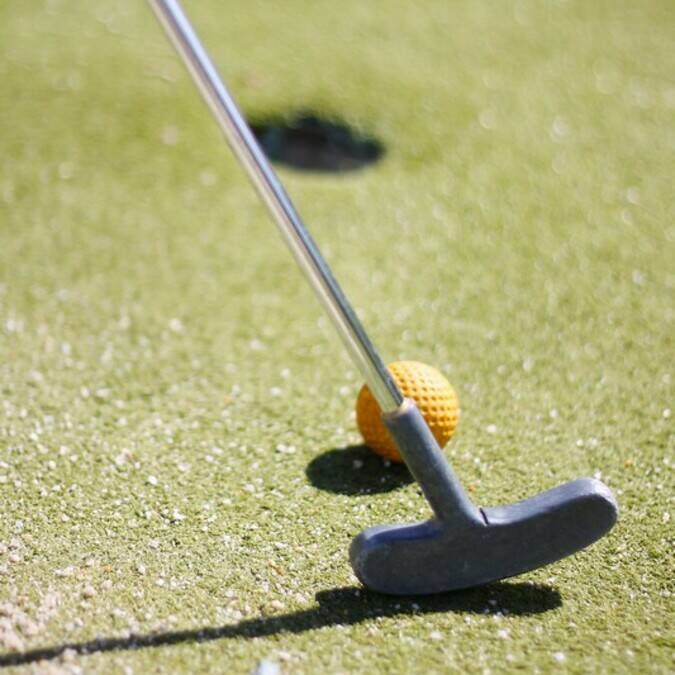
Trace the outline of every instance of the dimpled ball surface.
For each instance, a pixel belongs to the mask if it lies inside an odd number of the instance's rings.
[[[388,369],[405,397],[414,400],[440,446],[444,446],[453,434],[459,421],[459,408],[457,395],[448,381],[437,369],[417,361],[398,361],[389,365]],[[404,462],[395,443],[382,421],[380,408],[367,385],[364,385],[358,395],[356,406],[357,424],[366,444],[376,453],[394,462]]]

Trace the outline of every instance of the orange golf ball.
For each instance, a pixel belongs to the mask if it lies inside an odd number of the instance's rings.
[[[459,421],[459,407],[457,395],[448,381],[437,369],[416,361],[398,361],[389,365],[388,369],[405,398],[414,400],[440,447],[444,446],[453,434]],[[365,384],[359,392],[356,404],[356,414],[358,427],[366,444],[377,454],[394,462],[404,462],[397,447],[381,419],[381,411],[369,388]]]

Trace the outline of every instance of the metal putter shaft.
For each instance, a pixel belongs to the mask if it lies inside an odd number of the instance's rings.
[[[370,589],[393,594],[425,594],[475,586],[528,571],[571,554],[593,543],[611,529],[617,518],[617,505],[610,490],[601,482],[588,477],[568,483],[521,502],[501,507],[479,508],[470,501],[414,403],[403,398],[347,300],[199,40],[177,0],[148,0],[210,107],[227,140],[266,205],[295,258],[335,326],[356,366],[361,372],[383,412],[383,418],[414,478],[419,484],[435,515],[428,521],[410,525],[388,525],[369,528],[355,538],[350,548],[350,559],[356,576]]]

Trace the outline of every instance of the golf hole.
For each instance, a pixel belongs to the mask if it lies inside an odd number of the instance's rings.
[[[365,135],[346,124],[335,120],[329,120],[311,113],[298,113],[288,118],[257,121],[252,121],[251,128],[269,159],[276,163],[304,171],[331,172],[345,172],[357,170],[376,162],[384,155],[383,145],[375,139]]]

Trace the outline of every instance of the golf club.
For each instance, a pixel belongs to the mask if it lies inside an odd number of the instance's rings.
[[[368,588],[390,594],[427,594],[474,586],[522,573],[555,561],[588,546],[609,531],[617,519],[618,508],[611,491],[597,479],[583,478],[560,486],[524,501],[502,507],[480,508],[473,505],[452,470],[414,402],[405,399],[388,372],[348,302],[200,42],[177,0],[148,0],[211,109],[235,155],[243,165],[294,256],[336,328],[356,366],[360,370],[383,413],[383,420],[432,509],[432,519],[411,525],[384,525],[366,529],[353,540],[350,550],[351,563],[357,577]]]

